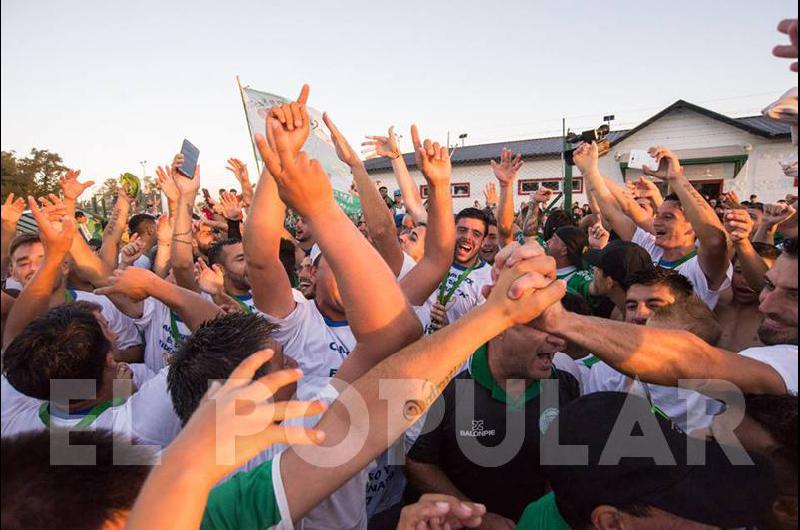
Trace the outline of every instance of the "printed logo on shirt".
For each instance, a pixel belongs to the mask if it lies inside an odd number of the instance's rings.
[[[545,434],[549,428],[552,423],[558,418],[559,414],[559,410],[555,408],[548,408],[540,414],[539,423],[539,429],[541,434]]]
[[[484,420],[472,420],[470,430],[460,430],[459,432],[460,436],[465,437],[470,437],[475,438],[489,436],[495,436],[495,429],[486,429],[484,426]]]
[[[347,356],[350,352],[343,346],[333,341],[329,342],[329,349],[335,352],[343,358]]]

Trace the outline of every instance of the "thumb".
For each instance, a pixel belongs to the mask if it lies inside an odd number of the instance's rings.
[[[107,286],[95,289],[92,294],[99,295],[109,295],[117,293],[116,287],[112,284]]]

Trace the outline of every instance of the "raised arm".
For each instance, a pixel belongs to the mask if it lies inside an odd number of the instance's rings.
[[[118,195],[107,224],[103,232],[101,248],[98,253],[99,258],[105,263],[108,268],[113,269],[117,267],[119,250],[119,244],[123,234],[125,232],[133,198],[128,197],[121,185],[118,189]]]
[[[37,223],[41,240],[45,251],[43,262],[22,291],[16,301],[7,318],[3,333],[3,350],[7,347],[31,321],[48,310],[54,286],[61,278],[63,262],[72,244],[73,239],[77,230],[74,218],[67,215],[63,216],[59,222],[51,220],[39,209],[33,197],[28,197],[28,204],[32,214]]]
[[[498,181],[500,188],[500,192],[499,203],[497,211],[498,232],[503,246],[507,245],[514,240],[514,201],[513,194],[514,186],[519,168],[522,166],[522,160],[519,154],[515,158],[511,151],[504,148],[503,147],[499,163],[493,160],[490,161],[493,172]]]
[[[412,125],[411,133],[418,165],[426,179],[430,190],[429,199],[428,225],[424,253],[420,261],[401,282],[401,288],[411,304],[418,306],[424,303],[446,275],[452,261],[456,237],[450,188],[451,168],[448,149],[428,140],[421,144],[416,125]]]
[[[162,213],[157,222],[157,247],[152,269],[159,277],[166,278],[170,271],[170,263],[173,227],[173,222],[168,213]]]
[[[331,137],[340,160],[349,166],[357,186],[365,220],[371,238],[375,247],[397,277],[400,273],[404,260],[403,252],[400,246],[393,217],[368,174],[363,163],[333,122],[326,112],[323,119],[331,133]]]
[[[330,267],[336,279],[349,324],[359,346],[367,355],[358,354],[353,362],[341,368],[336,377],[345,380],[353,380],[371,367],[379,359],[390,353],[392,345],[406,344],[421,335],[421,326],[402,293],[394,275],[377,252],[362,235],[335,202],[329,179],[317,161],[311,160],[299,150],[302,144],[292,144],[292,138],[277,119],[270,116],[266,123],[271,136],[268,144],[261,138],[258,143],[267,166],[277,181],[281,199],[311,224],[325,261]],[[307,114],[304,106],[299,109],[301,113],[300,120],[307,121]]]
[[[598,161],[599,157],[596,143],[589,144],[583,143],[574,151],[574,162],[592,188],[592,192],[600,209],[600,214],[611,226],[621,239],[630,241],[636,232],[637,226],[631,218],[626,215],[610,190],[605,179],[600,172]]]
[[[180,286],[195,292],[199,292],[199,287],[195,281],[194,268],[192,215],[197,194],[200,188],[200,168],[198,163],[193,179],[180,174],[177,169],[183,162],[183,154],[176,154],[172,165],[168,170],[179,193],[176,210],[173,221],[172,243],[170,249],[170,260],[176,283]]]
[[[760,292],[765,284],[765,275],[769,269],[768,265],[755,249],[750,239],[754,224],[747,211],[743,209],[734,209],[726,212],[724,226],[732,240],[737,257],[748,285],[756,292]]]
[[[156,168],[157,184],[160,190],[167,199],[168,207],[168,212],[161,212],[164,213],[168,213],[171,219],[173,218],[176,212],[180,195],[180,193],[171,174],[169,165],[165,168],[160,166]]]
[[[609,179],[605,179],[606,184],[622,210],[638,227],[649,233],[653,233],[653,216],[648,214],[634,199],[633,193],[620,186]],[[641,186],[641,196],[650,196],[656,193],[660,198],[660,193],[656,187],[654,192],[648,188],[645,191],[645,185],[637,183],[630,183],[632,188],[639,189],[635,186]],[[661,204],[655,198],[653,203]],[[649,181],[646,181],[654,187],[656,186]]]
[[[361,144],[366,147],[367,159],[386,157],[390,159],[394,174],[402,195],[407,212],[417,224],[427,224],[428,214],[423,205],[419,190],[409,172],[404,159],[398,147],[393,125],[388,131],[388,136],[368,136],[366,141]]]
[[[733,383],[745,393],[765,393],[784,394],[787,390],[784,382],[780,375],[768,365],[740,355],[713,347],[692,333],[636,325],[566,312],[559,302],[550,308],[535,324],[539,329],[561,337],[590,351],[616,370],[645,382],[665,386],[677,386],[681,380],[695,379],[704,380],[724,380]]]
[[[254,195],[254,189],[249,177],[249,172],[246,165],[238,159],[234,158],[227,159],[228,166],[225,168],[232,173],[240,184],[242,191],[242,201],[244,209],[249,209],[252,203]]]
[[[788,204],[769,204],[764,206],[764,215],[760,224],[756,232],[753,236],[753,241],[774,245],[775,243],[775,235],[779,227],[782,229],[786,226],[793,225],[795,234],[790,234],[789,237],[796,236],[797,218],[797,213],[794,207]]]
[[[480,346],[512,325],[531,321],[548,305],[561,298],[566,290],[563,282],[555,282],[555,263],[551,258],[541,255],[525,264],[519,264],[501,274],[486,303],[473,310],[463,318],[431,335],[426,336],[387,358],[342,392],[316,427],[325,432],[325,442],[309,451],[293,447],[281,456],[281,474],[289,510],[295,522],[391,445],[421,416],[457,372],[465,360]],[[516,300],[507,297],[512,285],[526,271],[533,276],[527,289],[522,288]],[[352,434],[345,443],[341,443],[348,433]],[[338,466],[324,465],[335,461]]]
[[[651,148],[650,153],[659,163],[658,170],[652,171],[646,166],[642,167],[645,174],[666,180],[679,198],[684,212],[696,234],[700,244],[697,252],[700,265],[709,282],[709,288],[716,291],[724,282],[729,268],[733,250],[724,227],[711,206],[684,175],[677,156],[665,147]]]
[[[25,201],[21,197],[15,199],[14,194],[10,193],[0,209],[0,273],[4,278],[7,273],[10,260],[9,250],[12,241],[16,234],[16,230],[17,224],[23,213],[25,208]]]

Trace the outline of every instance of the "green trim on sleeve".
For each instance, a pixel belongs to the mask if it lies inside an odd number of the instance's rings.
[[[273,529],[282,521],[272,479],[272,459],[249,471],[238,473],[227,481],[217,486],[210,492],[201,524],[201,530],[236,529]]]
[[[564,520],[559,511],[555,501],[555,494],[551,492],[538,500],[528,505],[524,511],[516,527],[516,530],[571,530],[570,525]]]

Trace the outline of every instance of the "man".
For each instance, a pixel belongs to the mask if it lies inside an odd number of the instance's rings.
[[[590,251],[586,256],[589,263],[594,265],[591,282],[587,286],[576,289],[579,295],[591,302],[600,296],[611,301],[614,307],[611,317],[617,320],[623,319],[626,312],[626,290],[624,284],[627,277],[653,268],[649,254],[641,247],[635,243],[616,240],[609,243],[600,251]]]
[[[415,262],[419,262],[424,255],[425,244],[427,229],[427,225],[423,223],[415,227],[402,231],[399,237],[401,248],[403,252],[411,257]]]
[[[480,251],[488,231],[489,221],[485,213],[481,210],[473,208],[465,208],[456,215],[456,242],[452,264],[446,278],[442,280],[438,290],[429,298],[427,304],[431,309],[431,325],[428,331],[434,331],[456,321],[473,308],[484,300],[482,293],[483,286],[491,284],[491,267],[480,258]]]
[[[388,188],[384,186],[379,186],[379,192],[381,197],[389,209],[393,209],[394,205],[394,201],[389,197],[388,192]]]
[[[693,288],[688,279],[673,270],[656,267],[650,267],[634,272],[624,280],[625,294],[625,321],[631,323],[639,325],[645,325],[654,312],[661,308],[672,304],[681,299],[691,297],[694,293]]]
[[[406,474],[417,492],[452,495],[464,501],[484,504],[488,508],[482,524],[495,529],[502,521],[512,526],[532,498],[537,498],[546,492],[546,479],[539,465],[540,428],[544,420],[540,398],[542,380],[552,380],[558,383],[557,403],[564,404],[580,396],[579,381],[572,375],[556,367],[552,359],[558,350],[546,333],[540,333],[526,325],[517,325],[497,336],[473,354],[468,368],[454,379],[444,390],[428,416],[427,422],[408,455]],[[520,437],[519,444],[511,444],[505,449],[501,443],[508,437]],[[470,455],[479,454],[497,463],[481,463]],[[464,445],[467,438],[476,441],[475,447]],[[524,423],[524,434],[513,427]]]
[[[566,281],[568,290],[580,295],[592,281],[592,274],[584,269],[584,254],[588,249],[588,237],[583,230],[575,226],[563,226],[558,228],[547,242],[548,254],[555,258],[558,269],[558,279]]]
[[[652,413],[647,399],[616,392],[605,392],[585,396],[563,407],[558,415],[558,429],[549,429],[545,438],[549,444],[585,448],[589,463],[565,465],[554,457],[548,462],[547,473],[553,492],[528,506],[517,526],[519,530],[565,530],[590,528],[602,530],[625,528],[659,529],[674,528],[693,530],[761,525],[769,515],[775,495],[775,479],[772,467],[764,456],[749,454],[755,465],[733,465],[722,446],[716,441],[693,440],[674,428],[670,421]],[[631,454],[617,448],[625,442],[629,451],[635,438],[637,458],[623,458]],[[705,456],[705,465],[692,465],[692,455],[702,451]],[[635,426],[646,435],[633,438],[630,430]],[[615,452],[610,465],[606,464],[609,450]],[[659,457],[668,461],[672,465],[659,465]]]
[[[753,223],[753,227],[751,237],[756,234],[759,230],[764,219],[765,215],[765,207],[763,203],[757,202],[751,202],[746,205],[748,215],[751,219]]]
[[[208,266],[220,265],[224,273],[223,293],[233,298],[243,311],[250,313],[255,309],[249,281],[247,275],[246,264],[243,247],[241,240],[226,239],[213,244],[208,251]]]
[[[590,181],[603,216],[622,239],[639,244],[647,250],[655,265],[676,270],[690,280],[697,295],[713,309],[717,303],[720,293],[730,285],[732,248],[721,222],[712,208],[685,177],[678,158],[670,151],[661,147],[650,149],[651,155],[659,161],[658,170],[643,169],[646,175],[661,178],[669,183],[674,193],[666,198],[659,207],[653,223],[653,234],[649,233],[636,225],[634,221],[623,212],[599,170],[597,145],[583,144],[576,151],[576,163],[584,176]]]
[[[148,269],[152,268],[152,262],[149,256],[150,251],[154,248],[157,242],[156,218],[148,213],[141,213],[131,217],[128,222],[128,230],[131,235],[137,234],[139,239],[143,243],[144,247],[142,254],[133,264],[133,266]]]
[[[480,256],[482,260],[491,265],[494,261],[494,258],[500,249],[499,244],[499,233],[496,219],[490,216],[488,224],[488,231],[480,250]]]
[[[315,294],[315,288],[317,267],[309,256],[306,256],[301,263],[298,275],[298,290],[305,298],[310,300],[314,298]]]
[[[393,193],[393,211],[395,215],[401,214],[405,214],[406,211],[403,200],[402,193],[400,189],[396,189]]]
[[[316,241],[311,227],[303,217],[299,217],[295,224],[295,239],[298,246],[303,249],[307,256],[309,255]]]
[[[78,225],[78,229],[81,235],[88,243],[92,238],[92,234],[88,227],[88,219],[84,212],[79,211],[75,211],[75,218]]]
[[[748,348],[762,345],[758,336],[758,329],[762,320],[759,311],[759,293],[749,285],[745,276],[741,260],[738,252],[733,261],[734,268],[731,289],[720,298],[720,302],[715,309],[715,313],[723,326],[723,333],[718,347],[731,351],[741,351]],[[768,268],[772,268],[781,253],[775,246],[759,243],[752,243],[754,250],[766,264]]]
[[[759,310],[762,318],[758,333],[764,347],[748,348],[738,354],[714,347],[689,333],[680,331],[662,330],[582,316],[566,312],[556,303],[535,324],[537,328],[577,343],[591,351],[609,365],[631,377],[638,377],[645,382],[675,387],[681,379],[725,380],[738,386],[742,392],[757,394],[775,394],[796,393],[798,389],[798,362],[797,355],[798,325],[797,284],[798,280],[797,257],[797,239],[786,240],[782,254],[765,276],[765,287],[761,292]],[[713,391],[713,387],[701,391]]]

